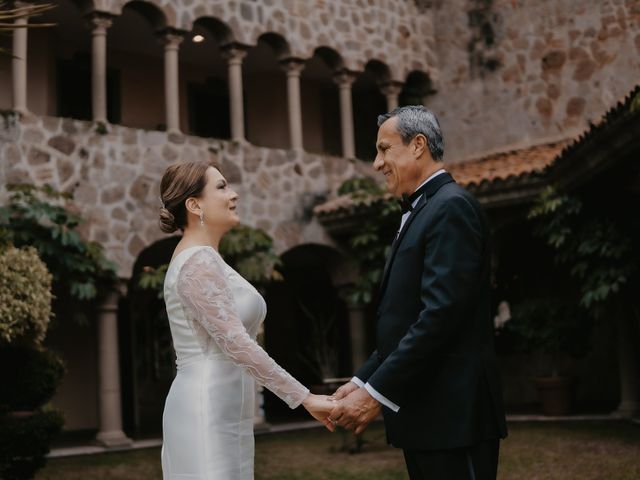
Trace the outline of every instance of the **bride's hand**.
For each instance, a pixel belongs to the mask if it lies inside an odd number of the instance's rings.
[[[333,409],[336,405],[335,401],[324,395],[309,394],[302,404],[304,407],[315,419],[324,424],[329,431],[334,432],[335,430],[335,426],[328,418]]]

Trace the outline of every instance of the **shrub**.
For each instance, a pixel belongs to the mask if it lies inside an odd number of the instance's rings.
[[[10,247],[0,253],[0,343],[8,343],[18,338],[28,337],[38,344],[44,339],[51,316],[51,306],[52,296],[51,291],[52,277],[45,265],[40,259],[35,248],[29,247],[19,249]]]
[[[58,191],[47,185],[41,187],[25,184],[6,185],[10,195],[7,205],[0,207],[0,227],[1,231],[0,239],[7,241],[18,247],[27,246],[35,247],[52,275],[57,294],[82,302],[79,306],[95,299],[101,291],[109,289],[117,280],[115,264],[106,258],[103,247],[98,243],[85,240],[77,229],[84,222],[72,202],[73,198],[71,194]]]
[[[0,417],[0,477],[4,480],[25,480],[33,478],[36,471],[44,466],[46,462],[46,455],[49,451],[49,446],[54,437],[59,433],[63,424],[63,417],[58,411],[39,411],[32,415],[24,418],[7,415]]]
[[[24,345],[7,345],[0,348],[0,377],[3,383],[3,387],[0,391],[0,405],[6,406],[10,410],[18,411],[23,410],[34,410],[47,403],[50,398],[54,395],[65,371],[63,364],[59,357],[50,352]]]

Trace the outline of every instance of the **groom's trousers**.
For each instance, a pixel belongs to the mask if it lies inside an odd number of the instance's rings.
[[[411,480],[496,480],[499,451],[499,439],[495,440],[487,440],[473,446],[464,448],[432,451],[403,450],[408,472]]]

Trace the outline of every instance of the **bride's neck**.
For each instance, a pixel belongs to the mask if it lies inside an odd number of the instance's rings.
[[[219,251],[219,244],[222,237],[222,233],[198,226],[195,228],[189,228],[184,231],[182,241],[184,244],[191,245],[209,245]]]

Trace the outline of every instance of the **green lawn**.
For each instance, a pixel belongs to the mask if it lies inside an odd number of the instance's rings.
[[[499,480],[540,480],[640,479],[640,427],[625,423],[589,423],[519,423],[510,425],[510,437],[502,443],[499,473]],[[327,479],[352,480],[406,480],[401,451],[386,446],[382,426],[376,425],[369,428],[365,435],[367,442],[362,453],[353,455],[340,451],[342,437],[337,434],[332,435],[321,429],[273,435],[259,436],[256,441],[256,480],[323,480]],[[161,478],[159,448],[128,452],[50,460],[47,467],[37,476],[37,480],[140,480]]]

